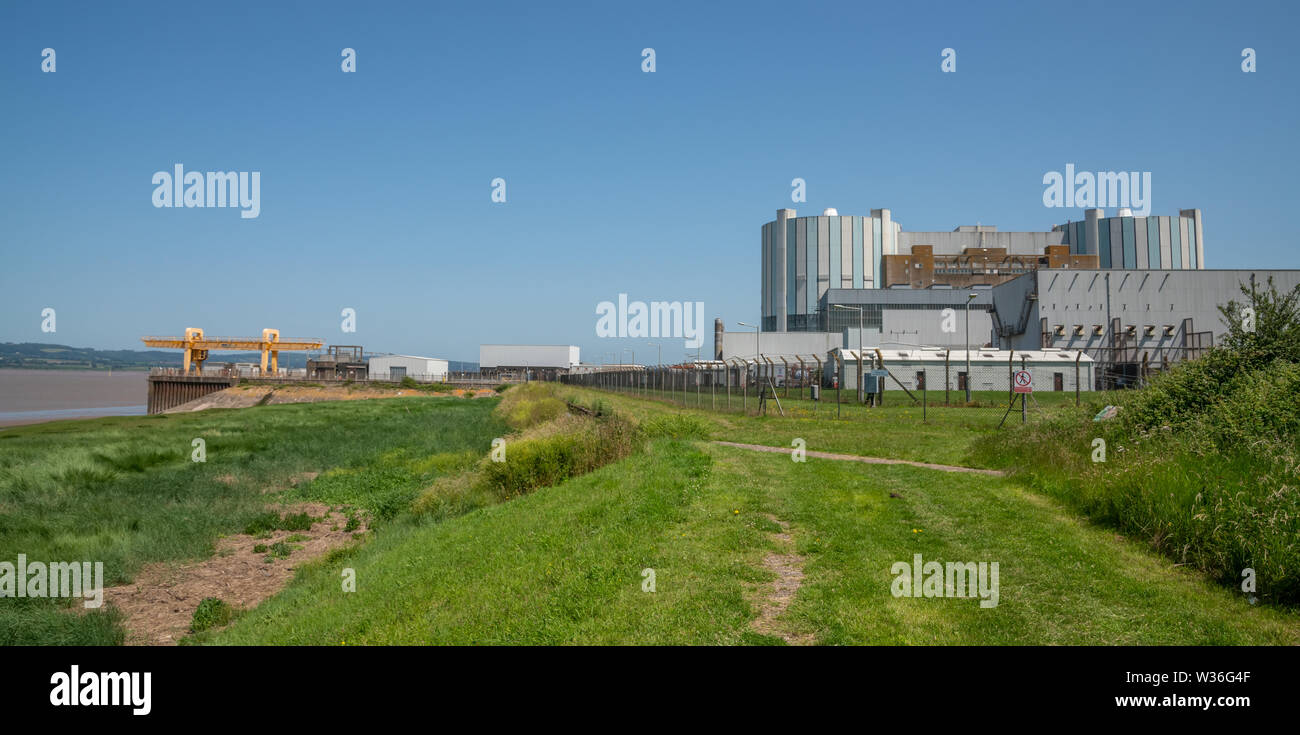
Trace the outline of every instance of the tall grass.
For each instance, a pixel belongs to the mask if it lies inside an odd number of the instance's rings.
[[[1119,403],[1119,419],[1094,423],[1085,411],[1074,412],[1019,435],[987,437],[976,443],[975,453],[995,466],[1010,467],[1040,489],[1064,501],[1094,519],[1139,536],[1180,564],[1190,564],[1229,585],[1240,586],[1246,569],[1254,570],[1258,598],[1286,605],[1300,604],[1300,456],[1297,452],[1300,422],[1300,366],[1280,361],[1210,385],[1204,378],[1218,369],[1223,356],[1215,355],[1204,364],[1189,363],[1140,391],[1113,396]],[[1093,462],[1096,438],[1105,441],[1105,462]]]
[[[498,415],[510,426],[520,431],[506,440],[503,457],[486,456],[474,468],[459,475],[440,479],[418,497],[411,507],[417,515],[438,518],[449,517],[546,487],[555,486],[570,478],[585,474],[628,455],[634,450],[640,436],[636,424],[628,419],[605,411],[602,415],[571,414],[565,401],[559,398],[555,387],[535,383],[516,387],[507,393],[497,409]]]

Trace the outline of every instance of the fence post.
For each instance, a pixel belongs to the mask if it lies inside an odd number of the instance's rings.
[[[837,375],[836,379],[837,401],[837,420],[841,415],[841,399],[843,376],[843,362],[842,355],[837,351],[834,355],[836,362],[836,367]]]
[[[1009,400],[1014,400],[1014,366],[1013,362],[1014,358],[1014,349],[1008,348],[1008,357],[1009,361],[1008,366],[1008,384]],[[971,379],[968,375],[968,381]]]
[[[724,378],[726,386],[726,390],[727,402],[726,406],[729,411],[731,407],[731,383],[730,379],[731,371],[731,366],[729,361],[724,361]]]
[[[951,348],[945,350],[945,406],[949,406],[950,380],[950,372],[949,368],[950,362]]]
[[[1075,379],[1076,407],[1080,406],[1080,384],[1079,365],[1082,354],[1081,350],[1076,353],[1075,368]]]
[[[747,406],[748,386],[749,382],[748,377],[748,364],[747,361],[742,362],[743,368],[743,372],[739,376],[742,382],[742,389],[743,393],[742,404],[742,410],[747,416]]]

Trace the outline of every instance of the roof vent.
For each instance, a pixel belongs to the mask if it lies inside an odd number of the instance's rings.
[[[1131,209],[1127,207],[1123,207],[1118,210],[1116,217],[1132,217],[1133,214]]]
[[[823,213],[823,216],[838,216],[837,208],[826,208]]]

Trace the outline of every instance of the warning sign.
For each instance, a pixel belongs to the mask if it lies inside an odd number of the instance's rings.
[[[1033,393],[1032,380],[1031,372],[1024,370],[1014,372],[1013,381],[1013,391],[1016,393]]]

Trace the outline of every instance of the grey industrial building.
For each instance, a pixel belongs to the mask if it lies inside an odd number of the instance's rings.
[[[1217,308],[1231,300],[1244,301],[1241,285],[1263,287],[1271,276],[1278,291],[1288,291],[1300,284],[1300,270],[1044,270],[1027,274],[993,289],[995,344],[1005,349],[1039,349],[1047,347],[1069,350],[1083,350],[1111,370],[1131,375],[1143,365],[1160,370],[1173,362],[1194,358],[1221,341],[1228,328]]]
[[[959,256],[969,251],[1002,250],[1014,259],[1038,259],[1052,247],[1067,246],[1069,254],[1096,257],[1099,267],[1130,270],[1153,268],[1180,270],[1204,268],[1204,240],[1200,209],[1185,209],[1177,216],[1136,217],[1123,208],[1113,217],[1106,218],[1102,209],[1087,209],[1084,221],[1065,223],[1045,232],[999,232],[994,225],[959,226],[951,232],[908,232],[893,220],[890,209],[872,209],[869,216],[842,216],[828,208],[821,216],[799,217],[794,209],[778,209],[776,219],[761,226],[762,329],[771,332],[798,331],[839,331],[827,321],[826,298],[831,290],[885,290],[886,258],[913,252],[917,246],[934,255]],[[1010,262],[1004,275],[1019,275],[1022,270]]]
[[[1280,291],[1300,284],[1299,270],[1206,270],[1201,210],[1184,208],[1177,216],[1138,217],[1123,208],[1110,218],[1100,209],[1088,209],[1082,221],[1062,224],[1047,232],[1000,232],[988,225],[958,227],[953,232],[906,232],[885,209],[870,210],[870,216],[840,216],[834,209],[815,217],[797,217],[794,209],[779,209],[775,220],[762,226],[761,334],[757,346],[764,355],[828,355],[828,350],[868,348],[951,350],[978,349],[1083,353],[1094,364],[1087,374],[1097,388],[1119,386],[1178,361],[1195,358],[1220,341],[1227,330],[1217,307],[1233,299],[1241,301],[1240,285],[1263,284],[1271,277]],[[715,359],[744,358],[756,353],[754,332],[727,332],[719,319],[715,327]],[[914,267],[927,275],[915,280],[908,275]],[[989,358],[1006,363],[1005,353]]]

